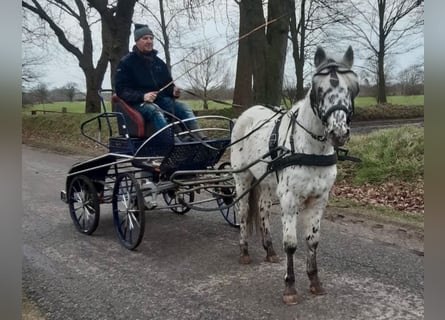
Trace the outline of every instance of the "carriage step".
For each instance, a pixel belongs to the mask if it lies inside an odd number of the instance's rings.
[[[68,203],[67,199],[67,195],[65,190],[61,190],[60,193],[60,197],[63,202]]]

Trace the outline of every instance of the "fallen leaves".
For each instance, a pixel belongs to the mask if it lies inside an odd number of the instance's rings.
[[[399,182],[390,182],[377,185],[366,184],[358,186],[350,184],[344,181],[342,181],[335,184],[331,192],[333,196],[351,199],[364,203],[375,205],[381,205],[393,208],[394,209],[400,211],[424,213],[424,186],[423,181],[419,181],[415,184],[411,184]]]

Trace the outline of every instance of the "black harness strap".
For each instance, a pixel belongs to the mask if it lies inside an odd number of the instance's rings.
[[[275,125],[272,131],[272,133],[269,139],[269,147],[270,155],[273,161],[278,155],[278,151],[277,147],[279,136],[279,130],[281,122],[282,119],[284,114],[283,114],[276,120]]]
[[[281,170],[289,166],[297,165],[304,166],[329,166],[333,165],[337,163],[338,158],[336,153],[329,155],[301,154],[303,153],[293,153],[289,155],[281,158],[276,159],[269,163],[268,170],[272,171],[276,171]]]

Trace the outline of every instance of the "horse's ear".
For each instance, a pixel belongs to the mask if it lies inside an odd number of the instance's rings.
[[[314,64],[316,68],[326,59],[326,55],[324,49],[319,46],[318,45],[315,55],[314,60]]]
[[[351,68],[353,64],[354,59],[354,55],[353,50],[351,46],[349,46],[346,52],[343,57],[343,63],[349,68]]]

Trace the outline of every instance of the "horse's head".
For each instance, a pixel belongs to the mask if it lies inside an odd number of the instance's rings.
[[[349,139],[351,118],[354,112],[354,99],[357,95],[359,91],[358,80],[357,76],[351,69],[353,62],[353,51],[351,47],[348,48],[341,61],[337,61],[327,57],[324,50],[320,47],[318,47],[315,54],[314,63],[316,70],[312,80],[312,86],[310,96],[311,106],[314,112],[322,122],[325,127],[325,132],[327,139],[331,142],[333,146],[343,146]]]

